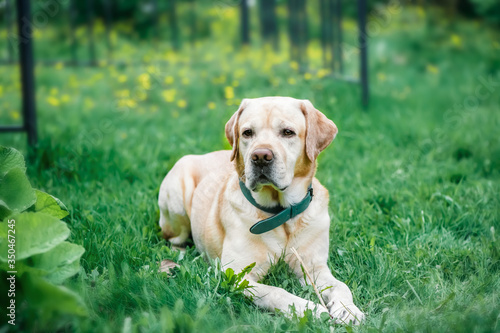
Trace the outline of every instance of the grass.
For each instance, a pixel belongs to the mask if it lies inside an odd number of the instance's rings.
[[[330,190],[331,229],[329,266],[337,277],[351,288],[356,303],[367,315],[367,322],[359,328],[336,326],[335,331],[386,332],[499,332],[500,296],[500,222],[500,142],[498,138],[500,94],[499,34],[475,21],[443,22],[428,28],[421,11],[411,7],[398,12],[371,37],[370,50],[371,105],[367,113],[361,109],[358,87],[331,80],[318,64],[320,54],[313,44],[310,70],[303,74],[287,61],[286,54],[251,48],[235,55],[230,48],[208,42],[179,53],[156,52],[145,43],[128,54],[134,61],[140,51],[144,65],[70,68],[61,65],[37,67],[37,97],[39,113],[40,145],[27,170],[33,186],[59,197],[72,211],[67,220],[72,232],[70,240],[85,247],[81,272],[67,285],[84,297],[90,316],[70,319],[65,329],[86,332],[124,332],[195,331],[212,332],[257,331],[330,332],[331,324],[309,317],[289,319],[261,311],[239,293],[217,287],[224,278],[214,262],[206,262],[192,246],[183,254],[168,246],[158,235],[156,198],[161,180],[180,156],[228,148],[222,129],[242,98],[272,95],[285,95],[307,99],[336,122],[340,131],[333,145],[320,156],[317,178]],[[18,121],[17,67],[0,67],[0,118],[4,124]],[[302,287],[282,262],[278,262],[264,280],[315,301],[311,286]],[[167,258],[181,264],[172,277],[157,273],[157,262]],[[22,134],[1,134],[2,144],[26,150]],[[38,53],[50,46],[40,42]],[[357,55],[346,59],[356,65]],[[485,87],[484,80],[494,82]]]

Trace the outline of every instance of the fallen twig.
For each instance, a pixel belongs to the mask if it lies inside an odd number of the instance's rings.
[[[324,301],[315,284],[309,272],[302,259],[294,247],[291,247],[290,249],[297,258],[301,264],[315,292],[318,297],[321,304],[324,308],[328,310]],[[329,316],[333,318],[331,315]]]

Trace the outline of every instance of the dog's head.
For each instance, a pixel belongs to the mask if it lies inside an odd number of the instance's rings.
[[[271,186],[278,190],[283,191],[290,185],[295,177],[310,177],[314,175],[316,159],[320,152],[328,146],[338,133],[337,126],[307,100],[299,100],[287,97],[265,97],[255,99],[244,99],[236,112],[227,123],[225,128],[226,136],[232,147],[231,160],[236,160],[236,166],[239,176],[244,179],[246,187],[253,191],[258,191],[264,186]]]

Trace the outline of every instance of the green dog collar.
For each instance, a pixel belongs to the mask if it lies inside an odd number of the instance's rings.
[[[306,196],[297,204],[285,208],[281,206],[273,207],[265,207],[258,204],[252,196],[250,191],[241,180],[239,182],[241,190],[246,199],[253,205],[259,209],[268,213],[275,214],[275,215],[256,223],[250,228],[250,232],[254,234],[261,234],[276,228],[305,211],[308,207],[313,197],[312,183],[308,188]]]

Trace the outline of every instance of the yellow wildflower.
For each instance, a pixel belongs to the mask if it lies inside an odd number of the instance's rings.
[[[166,85],[167,84],[171,84],[174,83],[174,77],[172,76],[167,76],[165,80]]]
[[[295,70],[298,70],[299,66],[298,62],[294,61],[290,62],[290,67]]]
[[[378,71],[377,76],[378,81],[382,82],[386,81],[386,75],[384,73],[380,72],[379,73]]]
[[[191,81],[187,78],[183,78],[182,80],[182,84],[184,85],[188,85],[190,82]]]
[[[138,81],[144,89],[150,89],[151,87],[150,76],[148,73],[144,73],[140,75],[139,75],[137,79]]]
[[[318,78],[322,78],[329,74],[329,70],[327,69],[321,68],[323,69],[321,69],[317,72],[317,76]]]
[[[312,74],[308,72],[307,71],[304,75],[304,79],[307,80],[313,79],[312,78]]]
[[[433,74],[438,74],[439,72],[439,68],[431,64],[428,64],[426,67],[427,71]]]
[[[237,69],[234,74],[235,78],[242,78],[244,77],[246,73],[244,69]]]
[[[221,84],[226,82],[226,76],[224,75],[219,76],[221,77],[216,77],[212,79],[212,82],[215,84]]]
[[[177,102],[177,106],[181,108],[184,108],[188,105],[187,104],[186,100],[182,99]]]
[[[233,80],[232,85],[234,87],[238,87],[239,85],[239,81],[237,80]]]
[[[61,96],[61,101],[62,103],[66,103],[70,101],[70,96],[67,94],[65,94]]]
[[[122,74],[120,75],[119,75],[117,79],[119,81],[117,82],[123,83],[127,81],[127,76]]]
[[[50,95],[54,95],[53,96],[58,94],[58,89],[54,87],[52,89],[51,87],[50,94]]]
[[[119,90],[115,92],[115,96],[121,98],[126,98],[130,96],[130,91],[127,89],[123,89],[125,90]]]
[[[47,102],[51,105],[56,107],[60,105],[60,103],[59,99],[56,98],[52,96],[48,96],[47,98]]]
[[[216,108],[216,104],[213,102],[209,102],[208,104],[208,108],[212,110]]]
[[[291,85],[295,85],[296,83],[296,79],[292,77],[288,78],[288,83]]]
[[[452,45],[456,46],[457,47],[462,47],[462,39],[456,34],[452,34],[450,40]]]
[[[165,102],[173,102],[175,100],[176,90],[174,89],[166,89],[168,90],[164,90],[162,93],[163,98],[167,101]]]
[[[224,89],[225,98],[228,99],[230,99],[234,98],[234,90],[232,86],[226,86]]]
[[[55,69],[57,70],[61,70],[64,66],[63,62],[57,62],[54,66]]]
[[[20,119],[20,113],[17,111],[12,111],[11,110],[10,115],[13,120],[17,120]]]
[[[118,101],[118,107],[122,107],[135,108],[137,105],[136,101],[134,99],[126,98],[127,99],[122,99]]]

